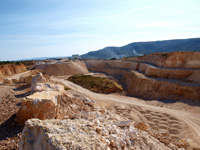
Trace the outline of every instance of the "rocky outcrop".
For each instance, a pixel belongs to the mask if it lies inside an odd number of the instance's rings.
[[[81,74],[85,74],[90,72],[88,71],[86,66],[85,65],[82,61],[77,60],[75,61],[63,62],[53,63],[49,63],[38,65],[34,68],[39,69],[45,74],[51,76],[61,76],[68,75]]]
[[[15,120],[18,124],[23,125],[26,120],[33,118],[38,118],[42,120],[47,119],[53,119],[56,117],[57,113],[57,105],[58,97],[58,92],[52,91],[48,92],[44,91],[42,92],[37,92],[32,95],[29,96],[21,102],[21,107],[18,111],[17,113],[17,117]]]
[[[136,57],[123,58],[125,59],[123,60],[130,61],[144,62],[148,63],[153,64],[160,67],[173,68],[179,68],[196,69],[200,69],[200,52],[172,52],[170,53],[153,53],[153,54]]]
[[[132,122],[128,120],[123,120],[123,118],[106,110],[102,114],[99,110],[91,112],[86,112],[82,113],[81,118],[77,119],[55,120],[46,120],[42,121],[37,119],[32,119],[27,121],[21,137],[19,148],[20,150],[39,149],[45,149],[49,150],[56,149],[62,150],[73,149],[97,149],[102,150],[109,149],[138,149],[136,150],[150,149],[155,150],[159,149],[166,150],[170,149],[156,139],[146,133],[135,128]]]

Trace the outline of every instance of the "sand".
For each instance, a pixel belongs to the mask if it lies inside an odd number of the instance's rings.
[[[81,74],[85,74],[90,72],[87,69],[87,68],[83,62],[76,60],[78,61],[71,61],[67,62],[57,63],[51,64],[53,63],[47,64],[42,64],[35,67],[35,69],[40,69],[43,73],[48,75],[51,76],[61,76],[68,75]]]

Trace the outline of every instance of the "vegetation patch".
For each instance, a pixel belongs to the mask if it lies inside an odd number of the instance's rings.
[[[83,87],[88,89],[94,92],[99,93],[117,93],[122,91],[123,89],[122,87],[115,82],[109,79],[108,79],[101,77],[96,77],[88,75],[73,75],[75,76],[71,76],[68,80]]]
[[[23,64],[27,66],[33,65],[34,63],[34,61],[30,60],[26,60],[28,61],[0,61],[0,65],[4,65],[8,64],[19,65]]]

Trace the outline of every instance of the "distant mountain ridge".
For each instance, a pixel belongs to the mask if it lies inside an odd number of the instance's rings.
[[[86,59],[103,59],[120,58],[124,57],[137,56],[154,53],[157,52],[164,52],[183,51],[200,51],[200,38],[192,38],[188,39],[184,39],[168,40],[159,41],[141,42],[134,42],[124,46],[120,47],[106,47],[102,49],[96,51],[92,51],[85,54],[81,55],[81,58]]]

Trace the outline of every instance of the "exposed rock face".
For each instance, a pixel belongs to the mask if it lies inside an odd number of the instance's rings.
[[[133,57],[125,58],[125,60],[132,60],[140,62],[145,62],[153,64],[160,67],[175,68],[181,68],[196,69],[200,69],[200,52],[172,52],[170,53],[155,53],[153,54],[136,57]]]
[[[200,87],[196,86],[195,87],[191,86],[185,86],[178,84],[173,83],[164,81],[160,81],[147,78],[141,74],[137,72],[132,71],[126,74],[125,82],[127,86],[127,93],[134,96],[139,97],[146,99],[163,99],[186,100],[200,100],[200,96],[198,91],[200,91]]]
[[[48,91],[43,91],[41,92],[37,92],[32,95],[29,96],[21,102],[21,107],[17,113],[17,117],[15,121],[21,125],[23,125],[26,120],[33,118],[38,118],[42,120],[47,119],[53,119],[56,117],[57,113],[57,108],[58,92],[53,91],[47,92]]]
[[[19,73],[26,71],[26,68],[24,64],[17,65],[13,64],[9,64],[7,65],[1,65],[0,68],[0,75],[5,76],[9,76],[14,74]]]
[[[92,149],[97,149],[101,150],[110,149],[138,149],[136,150],[150,149],[155,150],[160,149],[165,150],[169,150],[169,148],[145,132],[139,130],[134,127],[132,122],[125,120],[121,117],[108,111],[102,114],[98,110],[93,112],[88,112],[86,117],[82,117],[83,119],[79,119],[69,120],[71,119],[63,120],[46,120],[42,121],[37,119],[32,119],[27,121],[24,129],[22,135],[19,147],[20,150],[39,149],[58,149],[62,150],[69,149]],[[115,126],[119,123],[119,124],[123,126]]]
[[[200,73],[200,70],[188,70],[162,69],[151,66],[147,64],[136,62],[129,62],[117,60],[108,61],[98,60],[87,60],[85,62],[89,70],[97,72],[102,72],[116,77],[116,78],[120,79],[121,83],[125,86],[127,90],[127,94],[134,96],[139,97],[146,99],[161,99],[166,100],[164,99],[183,100],[200,100],[199,92],[200,88],[197,84],[190,84],[185,81],[199,82],[198,74]],[[177,79],[173,82],[169,82],[171,81],[167,79]],[[160,77],[162,79],[156,79]]]
[[[159,68],[151,66],[147,64],[136,62],[130,62],[118,60],[107,61],[99,60],[87,60],[85,62],[89,70],[94,71],[105,72],[107,73],[106,69],[117,69],[119,72],[119,69],[121,69],[120,73],[116,74],[119,76],[119,74],[122,78],[123,73],[131,70],[136,70],[146,75],[146,76],[160,78],[175,79],[179,79],[179,80],[195,82],[200,83],[196,76],[198,75],[196,74],[200,74],[200,70],[179,70],[175,69]],[[112,75],[112,72],[108,74]]]
[[[1,65],[0,68],[0,80],[4,78],[5,77],[10,76],[14,74],[20,73],[26,71],[26,66],[23,64],[17,65],[13,64],[10,64],[6,65]]]
[[[56,63],[51,63],[43,64],[36,66],[36,69],[38,69],[42,70],[43,73],[48,75],[51,76],[61,76],[68,75],[81,74],[85,74],[90,72],[88,71],[86,66],[85,65],[82,61],[77,60],[75,61],[64,62]]]

